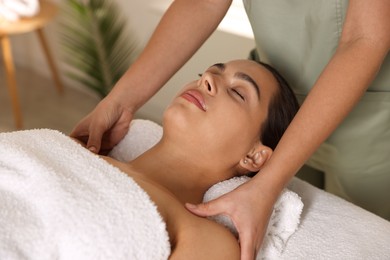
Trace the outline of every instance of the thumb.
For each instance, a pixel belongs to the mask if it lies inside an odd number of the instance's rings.
[[[205,217],[217,215],[222,214],[224,211],[222,207],[219,205],[223,205],[223,203],[221,203],[219,199],[215,199],[207,202],[196,205],[190,203],[186,203],[185,206],[188,210],[196,215],[203,217]]]
[[[250,233],[240,233],[239,238],[240,245],[241,249],[241,260],[251,260],[255,259],[256,253],[255,242],[254,244],[255,239],[252,237]]]

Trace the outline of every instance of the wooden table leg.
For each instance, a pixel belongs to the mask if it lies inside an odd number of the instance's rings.
[[[42,28],[40,28],[36,30],[38,34],[39,38],[40,41],[44,51],[49,65],[53,75],[53,78],[57,87],[57,89],[59,93],[63,93],[64,89],[57,70],[54,60],[52,57],[50,50],[48,45]]]
[[[15,75],[15,70],[12,57],[12,53],[10,41],[8,36],[2,35],[0,37],[4,60],[6,73],[7,83],[8,88],[11,99],[14,116],[16,128],[18,129],[22,129],[22,116],[21,112],[18,92],[16,80]]]

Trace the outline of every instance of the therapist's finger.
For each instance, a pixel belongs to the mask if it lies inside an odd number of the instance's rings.
[[[203,217],[212,216],[224,213],[224,210],[226,206],[222,208],[222,207],[218,205],[224,205],[218,200],[222,200],[220,198],[218,199],[203,203],[195,205],[195,204],[186,203],[185,206],[188,210],[197,215]]]
[[[69,135],[71,137],[78,139],[86,144],[87,143],[87,139],[84,137],[88,136],[88,125],[87,121],[88,119],[87,117],[83,119],[74,127]]]
[[[100,151],[101,143],[102,138],[105,131],[105,129],[101,126],[93,124],[91,124],[90,129],[89,136],[87,144],[87,149],[94,153],[98,153]]]

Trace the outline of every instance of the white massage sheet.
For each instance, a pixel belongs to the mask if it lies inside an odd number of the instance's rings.
[[[52,130],[33,130],[19,132],[0,134],[0,259],[165,259],[170,251],[165,226],[153,204],[145,193],[132,180],[115,168],[60,133]],[[390,223],[364,210],[297,179],[293,180],[276,203],[274,212],[269,225],[262,252],[258,253],[258,259],[387,259],[390,255]],[[161,138],[161,127],[149,121],[134,119],[130,132],[122,142],[112,151],[111,156],[121,160],[127,160],[137,156]],[[233,188],[247,179],[240,178],[226,181],[212,187],[204,199],[210,199]],[[35,179],[28,174],[39,173]],[[56,177],[47,182],[48,175]],[[302,214],[301,197],[304,205]]]

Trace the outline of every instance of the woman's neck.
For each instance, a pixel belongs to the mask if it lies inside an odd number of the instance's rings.
[[[201,165],[204,165],[197,160],[191,153],[192,151],[185,150],[183,147],[178,147],[173,144],[168,144],[161,141],[159,143],[134,160],[130,162],[132,170],[136,171],[170,192],[183,204],[187,202],[194,203],[201,203],[204,194],[209,187],[219,181],[215,176],[222,176]]]

